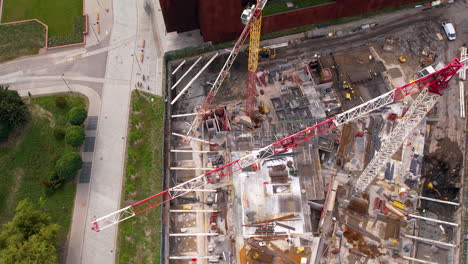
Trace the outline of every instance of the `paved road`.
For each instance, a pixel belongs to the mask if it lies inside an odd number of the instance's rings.
[[[19,90],[22,95],[41,95],[75,90],[87,96],[90,101],[89,115],[99,116],[98,127],[94,134],[96,141],[94,154],[82,154],[83,158],[92,163],[91,180],[90,184],[78,183],[67,254],[67,263],[114,263],[117,233],[117,228],[111,228],[99,233],[90,230],[90,222],[95,218],[119,209],[124,166],[130,93],[137,82],[143,82],[143,90],[158,95],[162,95],[162,56],[164,51],[172,48],[170,41],[166,41],[165,27],[160,12],[159,2],[155,0],[155,19],[147,15],[143,8],[143,0],[85,0],[85,10],[89,17],[90,28],[85,47],[78,47],[47,51],[44,55],[25,57],[2,64],[0,68],[0,84],[9,84],[11,88]],[[96,33],[96,15],[98,11],[101,34]],[[182,42],[188,45],[196,42],[189,40]],[[146,47],[141,46],[144,39]],[[142,62],[139,58],[144,54]],[[146,77],[144,82],[142,74]]]

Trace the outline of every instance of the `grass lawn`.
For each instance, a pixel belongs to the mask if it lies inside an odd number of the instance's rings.
[[[54,96],[34,98],[29,106],[31,114],[31,121],[20,131],[13,131],[8,142],[0,144],[0,225],[8,222],[14,215],[14,211],[19,201],[28,198],[36,202],[41,197],[45,197],[45,204],[49,214],[61,227],[58,244],[59,251],[63,250],[70,225],[76,186],[74,181],[68,183],[53,194],[48,196],[44,194],[45,188],[40,182],[47,177],[49,172],[54,170],[56,160],[66,151],[73,151],[72,147],[66,144],[64,140],[59,141],[55,139],[53,131],[55,127],[65,126],[67,122],[66,114],[72,106],[85,106],[86,102],[85,98],[76,95],[74,96],[66,96],[69,105],[64,109],[58,109],[55,105]]]
[[[48,25],[49,33],[49,37],[52,36],[65,35],[73,33],[73,18],[75,17],[82,16],[83,12],[83,0],[3,0],[2,23],[10,22],[35,18],[40,20],[44,23]]]
[[[291,11],[297,9],[303,8],[320,5],[323,4],[335,2],[334,0],[276,0],[272,1],[269,1],[264,8],[262,14],[265,16],[275,14],[277,13]],[[287,7],[285,2],[289,2],[293,3],[294,7]]]
[[[27,55],[33,55],[37,53],[40,48],[44,47],[45,43],[45,27],[41,24],[35,21],[30,21],[30,22],[8,25],[0,25],[0,63],[4,61]]]
[[[130,115],[130,124],[127,150],[126,173],[123,194],[122,206],[127,206],[136,200],[140,200],[162,191],[163,163],[163,152],[162,154],[164,131],[164,98],[153,96],[146,93],[135,90],[132,94],[132,107]],[[129,220],[122,222],[119,227],[117,263],[159,263],[160,259],[161,237],[161,212],[160,208],[155,208]]]

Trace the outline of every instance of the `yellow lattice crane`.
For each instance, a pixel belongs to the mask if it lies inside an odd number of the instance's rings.
[[[242,22],[247,25],[250,21],[250,38],[249,47],[248,70],[248,75],[246,95],[246,115],[253,119],[254,115],[255,101],[256,92],[256,84],[258,61],[259,54],[260,48],[261,24],[262,18],[262,11],[268,0],[258,0],[257,5],[253,5],[242,12],[241,18]]]

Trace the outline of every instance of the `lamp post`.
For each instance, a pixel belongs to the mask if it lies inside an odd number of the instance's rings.
[[[143,74],[143,72],[140,64],[137,58],[136,59],[136,54],[131,55],[135,58],[135,59],[142,74]]]
[[[64,78],[64,74],[62,74],[61,77],[64,82],[69,90],[70,93],[72,93],[71,89],[68,84]]]
[[[96,32],[95,31],[94,27],[95,23],[93,26],[91,26],[92,29],[98,42],[99,44],[100,42],[100,41],[98,37]],[[99,23],[99,21],[96,22]]]

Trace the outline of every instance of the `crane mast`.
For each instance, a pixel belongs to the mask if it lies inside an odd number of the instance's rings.
[[[386,164],[397,151],[409,135],[426,116],[428,113],[435,105],[444,91],[448,88],[448,84],[451,78],[455,75],[459,68],[454,67],[438,74],[433,78],[438,78],[441,80],[430,85],[426,88],[424,88],[412,104],[402,119],[393,130],[389,136],[385,139],[381,147],[374,157],[361,174],[353,188],[353,193],[357,195],[364,192],[372,181],[376,178],[385,166]],[[459,64],[463,66],[464,64],[457,59]]]
[[[196,115],[185,137],[186,141],[190,141],[193,137],[197,128],[199,128],[203,119],[203,116],[207,110],[209,110],[218,91],[229,72],[239,52],[250,33],[249,68],[249,74],[248,78],[255,78],[255,73],[251,74],[251,70],[256,73],[258,62],[258,53],[260,37],[261,23],[261,13],[268,0],[258,0],[256,5],[252,7],[251,13],[247,13],[247,17],[243,18],[243,22],[245,26],[242,32],[231,51],[229,56],[207,95],[203,103],[198,110]],[[255,83],[255,79],[253,81],[253,88],[249,87],[249,80],[247,83],[247,100],[246,109],[251,105],[251,110],[247,109],[245,110],[253,112],[256,90]],[[256,52],[252,52],[252,48],[256,50]],[[251,44],[255,42],[255,46]]]
[[[372,181],[377,177],[386,164],[397,151],[409,135],[417,126],[438,101],[440,97],[438,94],[430,93],[426,87],[418,96],[402,119],[393,130],[391,134],[387,137],[379,150],[371,161],[361,174],[353,188],[353,193],[357,195],[364,192]]]
[[[254,116],[254,111],[256,91],[256,76],[257,72],[259,51],[261,30],[262,9],[256,8],[252,17],[250,33],[249,51],[247,84],[246,95],[246,104],[245,109],[246,115],[253,119]]]
[[[216,182],[225,177],[250,166],[274,155],[288,151],[300,144],[341,125],[364,116],[369,113],[417,92],[423,91],[416,101],[416,105],[407,112],[408,117],[404,118],[401,123],[409,127],[403,129],[396,127],[395,132],[403,143],[407,129],[411,131],[417,124],[433,106],[448,86],[448,83],[451,79],[463,65],[458,58],[454,58],[451,62],[441,69],[433,73],[390,91],[351,109],[282,139],[272,144],[206,173],[170,188],[136,203],[92,221],[92,230],[100,231],[179,197],[204,186]],[[365,190],[368,184],[376,176],[370,172],[365,176],[361,176],[355,188],[356,195]],[[374,162],[380,164],[391,156],[381,154],[377,154],[375,158],[380,158],[379,163],[372,161],[369,165]]]

